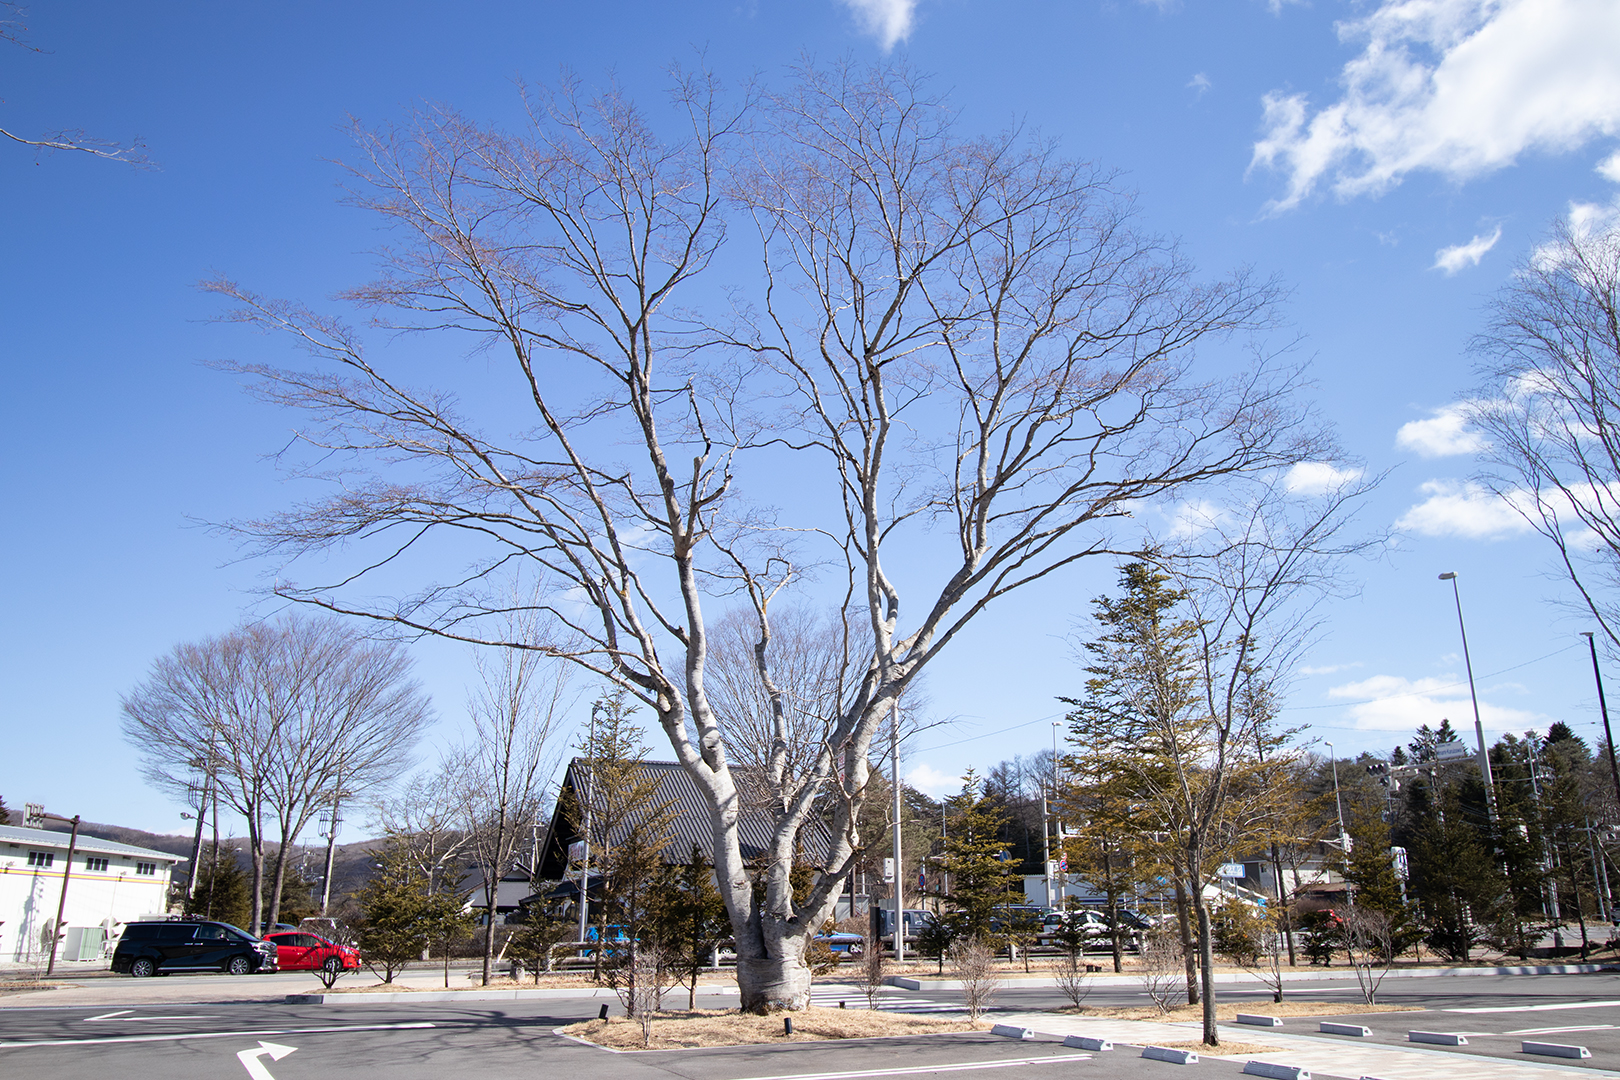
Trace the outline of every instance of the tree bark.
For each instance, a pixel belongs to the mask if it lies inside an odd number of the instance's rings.
[[[1189,914],[1188,890],[1178,868],[1175,874],[1175,885],[1178,925],[1185,966],[1186,987],[1189,1004],[1199,1004],[1200,994],[1193,936]]]
[[[741,1011],[755,1014],[787,1010],[796,1011],[808,1007],[812,976],[801,956],[768,956],[748,959],[738,956],[737,980],[741,998]]]
[[[1201,972],[1203,1015],[1203,1041],[1206,1046],[1219,1046],[1219,1041],[1216,1020],[1216,1007],[1213,978],[1213,955],[1211,919],[1200,887],[1193,890],[1192,903],[1196,916],[1198,935],[1198,956]]]

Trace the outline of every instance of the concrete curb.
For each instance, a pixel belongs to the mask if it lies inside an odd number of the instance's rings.
[[[288,994],[285,998],[285,1004],[362,1004],[463,1001],[521,1000],[568,998],[601,998],[617,999],[617,993],[610,989],[537,988],[529,989],[514,988],[498,990],[400,991],[365,991],[341,993]]]
[[[1476,967],[1456,967],[1392,970],[1385,977],[1390,979],[1401,978],[1449,977],[1500,975],[1562,975],[1620,971],[1620,966],[1608,964]],[[963,986],[960,980],[928,977],[891,976],[885,979],[886,984],[913,991],[940,990],[961,990]],[[1284,983],[1342,980],[1355,977],[1351,968],[1322,971],[1284,972]],[[1004,989],[1043,988],[1057,986],[1056,977],[1007,977],[999,981]],[[1137,975],[1087,976],[1087,984],[1093,986],[1139,986],[1142,978]],[[1265,985],[1260,979],[1247,973],[1219,972],[1212,977],[1217,984]]]

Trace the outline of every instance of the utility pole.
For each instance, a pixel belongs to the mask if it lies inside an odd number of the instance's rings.
[[[64,936],[62,925],[65,909],[65,903],[76,847],[77,836],[80,824],[80,815],[75,815],[71,820],[72,827],[68,852],[64,868],[62,883],[56,919],[52,927],[52,939],[46,975],[53,974],[59,943]],[[58,820],[69,820],[57,817]]]
[[[1590,632],[1582,632],[1581,636],[1585,637],[1588,641],[1605,735],[1606,750],[1615,787],[1617,800],[1620,800],[1620,763],[1618,763],[1606,706],[1606,700],[1595,645],[1594,635]]]
[[[899,754],[899,728],[901,719],[900,706],[897,698],[893,707],[891,737],[892,775],[894,824],[893,829],[894,889],[893,895],[894,917],[894,953],[897,964],[904,959],[903,895],[904,875],[902,868],[902,799]]]
[[[341,764],[328,815],[325,832],[326,844],[321,910],[323,919],[328,916],[335,859],[335,839],[342,821],[340,806],[343,793],[341,787]]]

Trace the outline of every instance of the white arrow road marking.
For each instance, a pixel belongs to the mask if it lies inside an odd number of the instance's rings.
[[[277,1061],[296,1050],[296,1048],[260,1040],[258,1047],[240,1051],[236,1055],[247,1071],[252,1080],[275,1080],[260,1058],[268,1054],[272,1061]]]
[[[231,1031],[140,1035],[58,1040],[10,1041],[0,1043],[0,1049],[135,1043],[197,1039],[281,1036],[299,1034],[387,1030],[428,1029],[437,1026],[430,1022],[409,1022],[405,1023],[365,1025],[345,1025],[257,1031]]]
[[[81,1022],[126,1021],[189,1020],[219,1018],[215,1015],[203,1014],[194,1014],[182,1016],[143,1016],[127,1015],[134,1011],[126,1009],[86,1018]]]

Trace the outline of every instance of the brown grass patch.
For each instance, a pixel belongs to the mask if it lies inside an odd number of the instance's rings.
[[[971,1024],[966,1020],[907,1015],[859,1008],[841,1009],[813,1007],[799,1012],[764,1015],[743,1014],[733,1010],[705,1010],[659,1013],[652,1026],[651,1046],[643,1047],[640,1023],[625,1017],[579,1022],[560,1029],[563,1033],[609,1048],[621,1050],[670,1049],[904,1036],[983,1030],[985,1024]],[[792,1017],[794,1034],[785,1037],[783,1020]]]
[[[1209,1047],[1201,1042],[1152,1043],[1153,1045],[1169,1049],[1191,1051],[1202,1055],[1219,1056],[1245,1056],[1254,1054],[1279,1052],[1280,1048],[1272,1045],[1234,1042],[1224,1042],[1216,1047]]]
[[[1220,1022],[1233,1023],[1237,1013],[1283,1017],[1308,1017],[1349,1015],[1380,1012],[1423,1011],[1420,1006],[1374,1005],[1309,1001],[1286,1001],[1282,1003],[1225,1003],[1217,1001],[1215,1018]],[[1202,1005],[1180,1005],[1164,1013],[1151,1006],[1110,1008],[1082,1007],[1078,1010],[1068,1007],[1058,1010],[1063,1013],[1110,1019],[1185,1022],[1202,1020]]]

